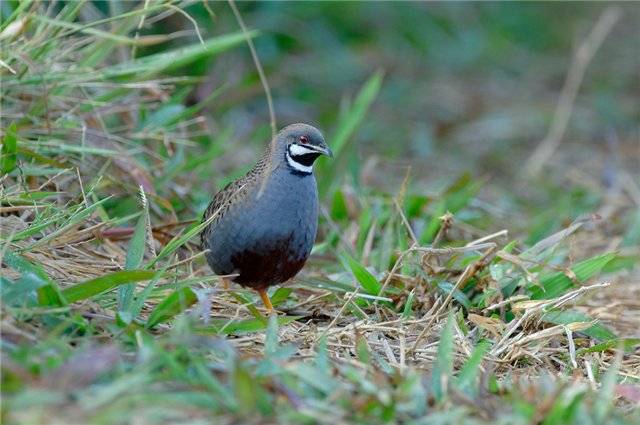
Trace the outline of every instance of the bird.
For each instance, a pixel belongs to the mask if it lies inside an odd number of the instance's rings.
[[[201,232],[201,243],[208,264],[216,275],[235,275],[229,279],[242,286],[251,288],[258,292],[268,312],[272,312],[273,308],[267,293],[267,288],[287,281],[301,270],[309,256],[316,238],[319,206],[317,185],[313,170],[314,162],[321,156],[334,157],[320,130],[308,124],[298,123],[286,126],[274,136],[261,158],[243,177],[229,183],[213,197],[203,216],[203,223],[208,222]],[[223,278],[223,285],[228,288],[227,278]]]

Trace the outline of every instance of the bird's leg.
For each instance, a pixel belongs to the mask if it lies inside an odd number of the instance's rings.
[[[224,290],[229,290],[230,286],[229,285],[229,279],[224,277],[221,278],[221,279]]]
[[[268,311],[269,312],[273,311],[273,307],[269,298],[267,292],[265,288],[260,288],[262,289],[257,289],[258,293],[259,293],[264,305]]]

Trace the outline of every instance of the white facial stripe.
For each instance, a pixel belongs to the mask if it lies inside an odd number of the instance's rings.
[[[294,144],[290,145],[289,150],[290,154],[293,156],[299,156],[311,153],[320,153],[316,150],[300,145],[294,143]]]
[[[301,173],[307,174],[311,174],[313,170],[313,166],[306,166],[296,161],[290,156],[289,152],[287,152],[286,155],[286,159],[289,165],[297,171]]]

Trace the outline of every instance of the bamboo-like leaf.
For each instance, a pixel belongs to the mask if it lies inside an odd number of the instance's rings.
[[[558,310],[554,311],[550,311],[544,314],[541,318],[543,321],[559,325],[565,325],[578,322],[593,322],[594,319],[581,312],[573,310]],[[611,330],[600,324],[596,323],[590,327],[580,332],[598,340],[605,341],[616,339],[616,335]]]
[[[535,300],[540,299],[549,299],[558,297],[574,287],[572,280],[564,272],[557,272],[540,277],[540,285],[533,285],[529,287],[531,298]],[[583,282],[599,273],[604,266],[614,259],[616,255],[611,253],[596,256],[575,264],[571,269],[578,282]]]

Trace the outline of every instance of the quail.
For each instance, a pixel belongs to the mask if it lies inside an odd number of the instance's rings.
[[[230,183],[216,194],[204,213],[203,222],[211,220],[201,233],[201,241],[208,264],[216,275],[236,275],[230,280],[245,287],[250,287],[259,293],[267,310],[273,309],[266,291],[268,287],[285,282],[297,274],[308,259],[316,237],[318,218],[318,191],[313,169],[314,161],[321,155],[333,156],[320,131],[314,127],[306,124],[292,124],[282,129],[270,143],[261,159],[246,175]]]

